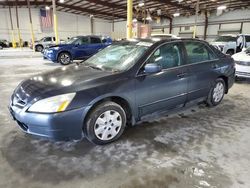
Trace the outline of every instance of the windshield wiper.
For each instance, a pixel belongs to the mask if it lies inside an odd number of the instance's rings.
[[[86,65],[89,67],[93,69],[100,70],[104,71],[102,70],[104,69],[102,69],[99,67],[98,67],[91,65]]]

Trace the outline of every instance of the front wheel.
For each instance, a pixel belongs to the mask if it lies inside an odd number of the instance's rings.
[[[226,90],[225,87],[225,81],[221,78],[217,78],[215,82],[209,93],[209,94],[208,98],[207,103],[209,106],[218,106],[216,105],[220,104],[224,97],[225,91]]]
[[[63,65],[67,65],[71,63],[71,57],[69,53],[67,52],[61,52],[58,57],[58,62],[62,64]]]
[[[86,124],[83,129],[84,133],[88,140],[95,144],[101,145],[106,144],[112,142],[116,140],[121,136],[124,131],[126,124],[126,114],[124,110],[121,106],[116,103],[110,101],[99,104],[92,112],[91,112],[87,119]]]

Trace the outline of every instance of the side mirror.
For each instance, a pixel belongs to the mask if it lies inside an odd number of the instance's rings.
[[[149,63],[151,64],[146,64],[144,68],[144,73],[148,73],[152,74],[153,73],[157,73],[161,71],[162,69],[162,67],[154,63]]]

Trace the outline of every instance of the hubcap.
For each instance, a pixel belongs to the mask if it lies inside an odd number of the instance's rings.
[[[122,119],[120,113],[114,110],[108,110],[101,114],[97,119],[94,126],[94,132],[97,137],[98,138],[105,141],[113,139],[119,132],[121,128],[122,124]]]
[[[64,64],[68,64],[70,62],[70,58],[68,54],[62,54],[60,60],[61,58],[61,62]]]
[[[223,83],[219,82],[218,82],[215,87],[213,93],[213,98],[215,103],[216,101],[216,103],[221,101],[224,94],[224,87]]]

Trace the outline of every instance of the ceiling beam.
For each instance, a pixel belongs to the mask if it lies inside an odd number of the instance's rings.
[[[190,6],[182,4],[176,3],[178,2],[173,2],[170,0],[153,0],[156,1],[165,5],[170,5],[175,7],[178,8],[185,10],[188,10],[189,12],[193,12],[196,10]]]

